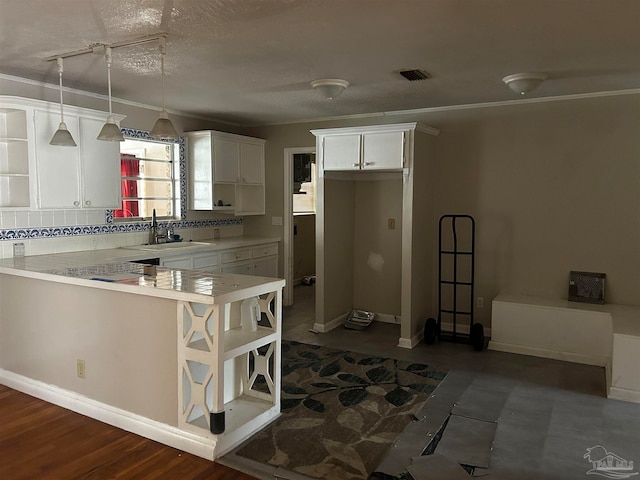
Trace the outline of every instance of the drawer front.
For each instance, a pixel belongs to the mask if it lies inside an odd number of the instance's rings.
[[[278,244],[268,244],[263,246],[252,248],[252,254],[253,258],[258,258],[266,256],[275,255],[278,253]]]
[[[246,262],[231,263],[223,265],[221,269],[221,273],[241,274],[250,275],[253,273],[252,270],[253,268],[251,262],[245,261]]]
[[[193,259],[193,269],[202,269],[210,267],[216,267],[219,263],[219,254],[206,254],[208,255],[194,256]]]
[[[242,250],[234,250],[222,253],[222,263],[227,263],[251,259],[251,249],[246,249]]]

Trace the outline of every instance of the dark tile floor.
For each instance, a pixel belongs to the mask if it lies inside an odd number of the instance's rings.
[[[585,456],[588,448],[602,446],[593,452],[608,452],[635,464],[628,472],[638,479],[640,467],[640,405],[607,399],[605,395],[605,375],[604,368],[492,351],[475,352],[469,345],[439,342],[433,345],[421,344],[410,350],[397,347],[400,326],[375,322],[364,332],[341,328],[322,334],[313,332],[315,287],[302,285],[294,288],[294,305],[283,309],[283,338],[307,343],[430,364],[451,372],[441,386],[440,394],[455,393],[459,409],[465,414],[479,416],[489,414],[498,416],[498,424],[492,444],[489,467],[476,469],[473,476],[484,476],[490,479],[516,480],[523,479],[549,480],[584,479],[595,474],[602,476],[602,471],[588,472],[595,467]],[[431,469],[429,474],[418,479],[448,478]],[[264,475],[259,478],[275,478],[273,472]],[[429,401],[424,407],[429,417]],[[500,405],[494,404],[498,397]]]
[[[500,479],[584,479],[593,466],[585,456],[587,449],[599,445],[607,451],[634,463],[635,467],[627,473],[640,472],[640,405],[606,398],[604,368],[528,356],[491,351],[476,352],[469,345],[440,342],[433,345],[421,344],[410,350],[397,347],[400,326],[375,322],[365,332],[339,328],[325,334],[313,333],[315,287],[302,285],[294,288],[294,305],[283,310],[283,338],[291,340],[430,364],[467,378],[468,386],[461,400],[475,400],[478,405],[500,396],[503,405],[496,409],[499,416],[488,469],[476,469],[475,476]]]

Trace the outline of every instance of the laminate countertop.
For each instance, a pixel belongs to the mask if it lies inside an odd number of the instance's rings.
[[[272,238],[229,237],[222,239],[187,242],[182,245],[150,245],[130,246],[108,249],[60,253],[0,259],[0,274],[15,276],[142,295],[203,303],[226,303],[245,298],[254,290],[276,290],[283,287],[285,283],[283,279],[223,273],[216,273],[156,266],[150,267],[133,262],[149,258],[166,258],[197,253],[221,251],[233,248],[251,247],[280,241]]]

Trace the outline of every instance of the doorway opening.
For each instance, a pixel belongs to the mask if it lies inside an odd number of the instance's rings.
[[[312,282],[311,278],[315,276],[315,182],[316,168],[315,155],[316,151],[315,147],[300,147],[298,148],[285,148],[284,153],[284,231],[284,274],[286,283],[283,294],[283,304],[288,307],[294,304],[294,285],[304,282]]]

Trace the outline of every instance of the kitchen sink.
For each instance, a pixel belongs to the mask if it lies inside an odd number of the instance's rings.
[[[177,250],[191,247],[202,246],[211,246],[215,244],[208,242],[191,242],[172,242],[156,244],[137,245],[127,246],[120,247],[120,248],[136,250],[150,251]]]

